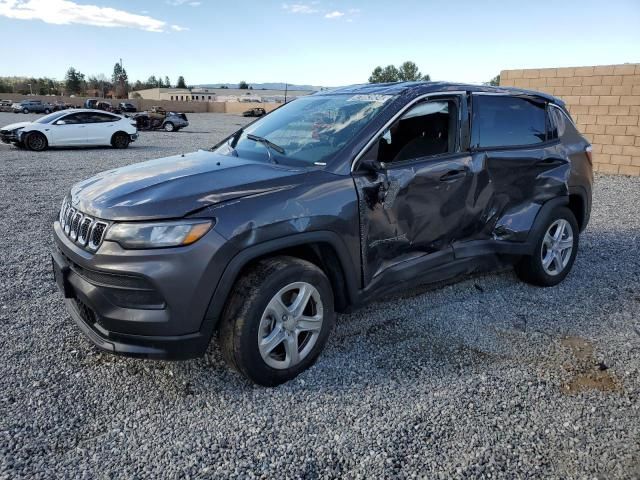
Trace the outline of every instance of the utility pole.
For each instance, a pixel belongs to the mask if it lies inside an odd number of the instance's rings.
[[[285,83],[285,89],[284,102],[286,105],[287,101],[288,85],[288,83]]]
[[[32,86],[32,85],[30,82],[28,85],[30,89],[30,95],[33,95]]]

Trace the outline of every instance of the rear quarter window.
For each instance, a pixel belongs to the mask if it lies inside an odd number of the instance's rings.
[[[509,147],[533,145],[545,142],[547,138],[547,126],[545,105],[525,98],[493,95],[476,95],[473,101],[473,145],[477,148]]]

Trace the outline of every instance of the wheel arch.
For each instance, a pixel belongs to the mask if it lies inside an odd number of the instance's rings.
[[[576,219],[580,232],[584,231],[588,223],[590,215],[590,205],[587,193],[584,187],[578,186],[570,187],[569,196],[568,207],[573,213]]]
[[[308,232],[272,240],[248,247],[237,253],[226,266],[209,303],[204,321],[209,322],[212,331],[217,329],[217,324],[233,287],[244,271],[256,262],[262,259],[275,256],[286,255],[304,259],[319,267],[328,277],[333,290],[335,307],[337,311],[345,311],[358,302],[358,287],[357,283],[358,275],[349,270],[349,255],[346,247],[338,235],[328,231]]]

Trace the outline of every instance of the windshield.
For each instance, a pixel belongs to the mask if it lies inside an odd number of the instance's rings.
[[[65,111],[58,111],[60,112],[55,112],[44,116],[35,121],[34,123],[47,124],[52,122],[69,113]]]
[[[307,164],[324,164],[343,147],[382,110],[383,106],[393,97],[389,95],[339,95],[301,97],[285,105],[242,130],[240,134],[218,148],[217,153],[280,163]],[[279,148],[269,147],[265,140]],[[256,141],[256,137],[261,137],[261,141]],[[272,148],[269,153],[266,148]]]

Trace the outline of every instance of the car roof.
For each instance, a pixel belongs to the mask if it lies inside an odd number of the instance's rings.
[[[104,113],[116,116],[118,116],[119,115],[112,112],[108,112],[101,110],[94,109],[76,108],[71,108],[73,109],[68,109],[63,111],[70,113],[86,113],[84,112],[93,113]]]
[[[431,93],[445,93],[449,91],[465,91],[474,93],[488,93],[518,95],[536,96],[558,104],[564,107],[564,102],[560,99],[554,96],[541,92],[511,87],[479,85],[449,82],[437,82],[420,81],[416,82],[401,82],[366,84],[358,84],[315,93],[318,95],[346,94],[357,95],[401,95],[414,96]]]

